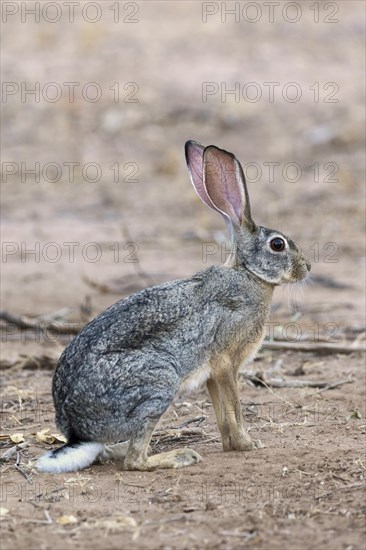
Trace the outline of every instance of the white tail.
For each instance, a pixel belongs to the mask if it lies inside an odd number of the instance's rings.
[[[100,443],[81,442],[73,445],[67,444],[57,450],[47,453],[39,458],[36,464],[38,470],[45,473],[61,473],[79,470],[92,464],[100,453],[104,450],[104,445]]]

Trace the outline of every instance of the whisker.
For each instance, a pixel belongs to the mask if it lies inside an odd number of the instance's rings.
[[[303,288],[304,290],[303,284],[299,285],[298,283],[290,283],[289,287],[288,304],[289,313],[291,317],[297,317],[302,315],[302,307],[301,307],[303,295]],[[300,282],[303,283],[303,281]]]

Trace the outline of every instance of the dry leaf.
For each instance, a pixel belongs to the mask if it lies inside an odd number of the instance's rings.
[[[78,523],[78,520],[75,516],[71,515],[63,515],[56,519],[56,522],[61,525],[65,525],[74,524]]]
[[[45,429],[36,433],[36,438],[38,442],[42,443],[51,444],[54,442],[54,438],[48,433],[49,431],[49,429]]]
[[[67,438],[64,435],[56,433],[52,433],[51,436],[54,437],[56,443],[65,443],[67,442]]]
[[[10,439],[13,443],[17,444],[25,441],[23,433],[15,433],[10,435]]]
[[[13,434],[0,434],[0,441],[9,441],[9,440],[16,444],[20,443],[25,441],[23,433],[15,433]]]
[[[37,441],[41,443],[51,444],[58,443],[64,443],[67,441],[65,437],[61,434],[49,434],[49,428],[37,432],[36,437]]]

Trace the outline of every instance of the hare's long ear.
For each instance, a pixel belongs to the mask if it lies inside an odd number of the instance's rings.
[[[210,198],[208,194],[204,183],[203,166],[203,154],[205,147],[197,142],[191,140],[186,142],[185,147],[185,151],[186,161],[191,181],[196,192],[203,202],[212,209],[223,214],[215,205]]]
[[[203,158],[203,183],[209,198],[214,205],[225,217],[229,219],[234,229],[241,227],[245,228],[251,232],[255,230],[256,226],[251,216],[249,197],[243,170],[239,162],[233,154],[211,145],[204,149]]]

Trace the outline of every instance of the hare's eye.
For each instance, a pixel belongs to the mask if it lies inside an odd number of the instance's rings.
[[[282,238],[276,237],[270,241],[270,245],[272,250],[278,252],[283,251],[285,248],[285,242]]]

